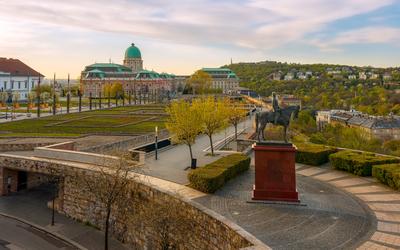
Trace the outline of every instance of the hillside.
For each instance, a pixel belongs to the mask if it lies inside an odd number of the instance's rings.
[[[386,115],[392,112],[396,114],[400,114],[400,95],[397,89],[400,88],[400,72],[399,68],[388,68],[360,67],[344,65],[322,64],[292,64],[269,61],[254,63],[240,63],[223,66],[230,68],[238,75],[241,80],[241,86],[249,88],[264,96],[269,96],[273,91],[283,94],[292,94],[302,99],[305,106],[311,109],[332,109],[345,108],[343,109],[355,108],[361,111],[374,115]]]

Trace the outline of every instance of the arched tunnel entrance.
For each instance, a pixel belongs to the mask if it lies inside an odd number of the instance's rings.
[[[4,167],[0,167],[0,195],[2,196],[33,188],[45,183],[49,183],[49,176],[45,174],[25,171],[21,170],[12,169]]]

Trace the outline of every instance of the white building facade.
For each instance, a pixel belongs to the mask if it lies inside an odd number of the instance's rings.
[[[40,79],[41,83],[44,76],[39,73],[28,66],[19,60],[10,58],[0,58],[0,92],[7,92],[12,100],[12,95],[19,94],[19,100],[23,101],[27,100],[29,92],[31,92],[38,84]]]
[[[227,68],[204,68],[201,70],[209,74],[212,78],[212,83],[211,87],[214,89],[221,89],[223,94],[229,94],[235,92],[239,89],[239,79],[235,73],[231,70]]]

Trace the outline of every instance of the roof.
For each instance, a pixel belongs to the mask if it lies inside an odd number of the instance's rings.
[[[228,74],[227,78],[238,78],[236,74],[232,72]]]
[[[232,71],[230,69],[226,68],[203,68],[200,70],[207,72],[216,72],[231,73]]]
[[[347,121],[348,124],[355,125],[371,129],[385,129],[396,128],[400,128],[400,120],[398,119],[387,117],[385,118],[371,117],[364,115],[355,115]]]
[[[136,79],[156,79],[160,78],[160,74],[156,73],[158,72],[146,70],[142,70],[138,72],[136,76]]]
[[[41,74],[24,63],[18,59],[8,58],[0,58],[0,71],[1,71],[5,73],[10,73],[11,76],[39,76],[43,77],[45,76]]]
[[[170,74],[163,72],[164,73],[160,73],[159,75],[161,78],[170,79],[175,78],[175,75],[174,74]]]
[[[347,113],[337,112],[339,113],[334,113],[331,115],[331,119],[334,120],[342,121],[346,122],[347,121],[351,118],[353,117],[353,116]]]
[[[94,69],[87,72],[94,73],[105,73],[103,71],[96,69]]]
[[[141,58],[141,54],[140,50],[136,47],[134,43],[132,43],[131,46],[126,49],[125,53],[125,57],[126,59],[129,58]]]
[[[132,70],[128,67],[119,64],[111,63],[94,63],[96,64],[89,65],[85,67],[85,71],[87,72],[90,71],[97,70],[105,72],[131,72]]]

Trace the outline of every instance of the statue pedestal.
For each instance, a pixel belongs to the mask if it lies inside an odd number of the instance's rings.
[[[252,200],[269,201],[300,202],[298,198],[298,193],[296,187],[295,162],[295,156],[296,148],[290,143],[258,142],[253,145],[255,155],[255,184],[253,188],[253,193]]]

